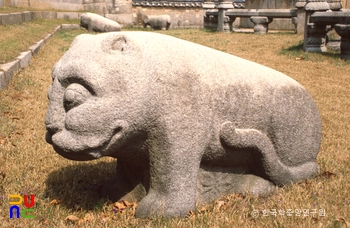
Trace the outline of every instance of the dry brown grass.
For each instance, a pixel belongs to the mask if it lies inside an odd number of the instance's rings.
[[[274,195],[264,198],[236,195],[225,196],[219,201],[198,210],[186,218],[162,219],[133,219],[133,209],[127,209],[123,214],[113,210],[113,204],[97,197],[100,186],[115,170],[113,159],[106,158],[90,162],[76,162],[65,159],[56,154],[44,139],[45,132],[44,119],[47,106],[46,92],[51,82],[50,74],[52,66],[62,55],[77,32],[63,32],[53,37],[33,60],[29,67],[15,76],[8,89],[0,92],[0,211],[0,222],[2,227],[68,227],[72,226],[91,227],[345,227],[350,221],[350,185],[349,181],[350,167],[350,122],[349,118],[350,108],[350,64],[339,59],[338,53],[327,54],[305,53],[298,50],[302,37],[292,34],[271,34],[265,35],[243,34],[223,34],[194,30],[175,30],[163,32],[168,34],[199,43],[260,63],[285,73],[298,81],[308,89],[316,101],[321,113],[323,125],[323,139],[318,160],[322,170],[319,176],[311,180],[277,189]],[[36,194],[35,219],[9,219],[9,194],[21,194],[25,192]],[[291,209],[325,209],[326,216],[302,216],[272,215],[264,216],[261,211],[270,209],[284,210]],[[81,220],[74,221],[64,220],[71,214]],[[252,210],[260,210],[257,218],[252,217]]]
[[[80,20],[57,19],[59,20],[36,20],[29,22],[13,25],[0,26],[0,48],[1,52],[0,59],[0,64],[6,63],[15,60],[15,58],[19,56],[20,52],[27,51],[29,47],[44,38],[48,33],[52,33],[57,26],[64,23],[76,23]]]
[[[1,14],[10,13],[20,12],[31,11],[43,11],[43,9],[39,9],[30,7],[22,8],[24,7],[5,6],[7,7],[0,7],[0,12]],[[85,12],[84,10],[74,11],[68,10],[50,9],[45,9],[44,11],[61,12]]]

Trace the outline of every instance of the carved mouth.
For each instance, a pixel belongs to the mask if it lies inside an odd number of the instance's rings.
[[[95,137],[91,135],[87,134],[88,135],[75,134],[65,129],[60,131],[54,132],[48,130],[45,136],[46,142],[52,145],[55,151],[62,156],[69,159],[82,161],[91,160],[99,158],[103,156],[111,156],[108,151],[114,151],[116,145],[123,144],[124,140],[123,139],[125,135],[125,130],[127,129],[127,125],[124,122],[123,126],[118,126],[112,133],[104,135],[99,135],[99,137]]]
[[[111,137],[101,137],[101,139],[97,139],[94,137],[90,136],[76,135],[66,130],[62,130],[53,134],[49,131],[46,133],[45,138],[47,143],[51,144],[56,152],[67,159],[83,161],[96,159],[102,157],[103,155],[100,151],[104,151],[106,147],[109,143]]]

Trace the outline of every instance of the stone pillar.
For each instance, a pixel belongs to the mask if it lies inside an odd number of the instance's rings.
[[[299,34],[304,34],[305,19],[306,13],[304,9],[306,2],[306,0],[298,0],[296,4],[296,7],[298,10],[296,21],[296,33]]]
[[[340,11],[338,10],[342,9],[342,7],[341,0],[327,0],[328,3],[331,10],[334,11]]]
[[[217,6],[218,10],[218,29],[216,29],[220,32],[229,32],[230,30],[229,22],[230,20],[225,14],[228,9],[232,9],[234,8],[232,2],[225,0],[219,0],[219,5]]]
[[[257,16],[253,16],[249,18],[254,25],[254,33],[259,34],[264,34],[268,32],[268,26],[273,20],[273,18]]]
[[[304,29],[304,44],[303,49],[304,51],[315,52],[325,52],[327,51],[326,44],[327,26],[325,25],[318,25],[314,23],[310,23],[309,21],[310,17],[314,12],[319,11],[326,11],[330,9],[328,4],[326,0],[307,0],[307,3],[306,3],[304,8],[306,12]]]
[[[229,26],[228,27],[230,32],[234,31],[233,30],[233,24],[236,19],[236,17],[230,16],[231,17],[227,16],[226,15],[226,19],[224,21],[225,24],[226,22],[226,26],[224,23],[224,28],[225,27]]]
[[[211,29],[211,31],[214,27],[216,31],[217,27],[217,17],[216,17],[213,15],[207,15],[206,12],[210,11],[215,9],[215,2],[214,4],[213,0],[204,0],[203,5],[204,14],[203,27],[206,29]]]
[[[335,30],[341,37],[341,43],[340,47],[341,53],[341,58],[346,60],[350,60],[350,24],[347,25],[343,24],[336,24],[335,26]]]
[[[292,17],[292,24],[295,26],[294,31],[296,33],[298,33],[298,18],[296,17]]]

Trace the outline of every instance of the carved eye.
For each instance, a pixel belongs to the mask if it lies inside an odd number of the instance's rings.
[[[66,111],[68,111],[73,108],[78,106],[86,101],[89,96],[91,96],[91,93],[83,86],[81,84],[73,83],[68,86],[65,91],[64,94],[63,100]]]

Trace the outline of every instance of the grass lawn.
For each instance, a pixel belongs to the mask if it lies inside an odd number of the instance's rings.
[[[62,31],[53,36],[33,59],[29,67],[14,76],[8,88],[0,93],[0,227],[343,227],[350,226],[350,63],[339,59],[339,53],[305,53],[300,50],[303,37],[295,34],[271,34],[261,35],[237,33],[228,34],[214,33],[201,30],[172,30],[160,32],[208,46],[267,66],[287,74],[305,86],[315,100],[321,113],[323,128],[323,137],[320,151],[317,161],[321,168],[321,173],[316,178],[280,188],[270,197],[260,198],[247,195],[234,194],[222,198],[212,204],[199,208],[185,218],[162,219],[164,218],[138,219],[133,218],[134,211],[132,205],[120,212],[113,203],[97,197],[104,181],[111,177],[115,170],[115,161],[110,157],[88,162],[78,162],[65,159],[56,154],[50,145],[45,142],[45,131],[44,121],[48,103],[47,91],[51,81],[51,69],[68,48],[74,37],[85,30],[79,31]],[[9,219],[9,194],[35,194],[34,219]]]
[[[14,13],[18,12],[33,11],[43,11],[60,12],[87,12],[83,10],[75,11],[66,10],[50,9],[46,10],[34,8],[28,7],[24,8],[20,7],[9,6],[11,7],[0,7],[0,14]]]
[[[0,26],[0,48],[1,52],[0,57],[0,64],[6,63],[15,60],[19,56],[20,52],[27,51],[29,47],[44,38],[47,34],[52,33],[57,26],[63,24],[79,23],[79,20],[60,19],[54,20],[43,20],[39,19],[34,21],[13,25]]]

